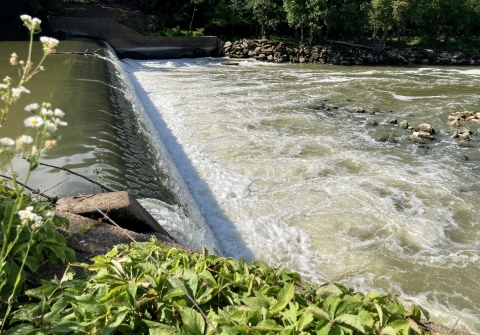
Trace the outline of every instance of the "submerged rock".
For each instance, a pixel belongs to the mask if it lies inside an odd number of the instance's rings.
[[[398,126],[404,129],[408,129],[409,125],[407,120],[405,120],[401,121],[398,125],[400,125]]]
[[[365,113],[365,112],[364,108],[356,106],[352,108],[352,112],[357,113]]]
[[[379,123],[375,120],[370,120],[369,119],[368,124],[372,126],[377,126],[378,124]]]
[[[382,142],[397,143],[397,141],[394,133],[390,133],[383,136],[378,140]]]
[[[460,145],[458,146],[465,147],[471,147],[471,145],[468,141],[464,140],[460,141],[458,144]]]

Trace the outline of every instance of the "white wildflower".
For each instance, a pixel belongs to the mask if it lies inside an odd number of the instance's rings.
[[[33,18],[32,21],[32,25],[35,30],[40,30],[40,28],[41,20],[37,18]]]
[[[49,109],[47,110],[46,108],[42,108],[40,114],[44,116],[53,116],[54,114],[54,112],[53,111]]]
[[[17,138],[17,143],[19,143],[23,145],[27,145],[32,143],[33,142],[33,138],[31,136],[25,135],[21,135],[21,136]]]
[[[45,215],[48,217],[53,217],[55,216],[55,212],[53,210],[50,210],[46,211]]]
[[[61,110],[57,108],[56,108],[54,112],[54,115],[57,117],[61,118],[65,116],[65,113]]]
[[[25,210],[22,210],[18,211],[18,214],[20,218],[23,222],[23,220],[28,220],[31,213],[30,211]]]
[[[23,22],[27,24],[31,24],[32,20],[31,16],[24,14],[26,15],[21,15],[20,17]]]
[[[0,145],[5,146],[12,146],[16,143],[13,140],[13,139],[6,137],[0,139]]]
[[[27,127],[38,127],[42,126],[44,122],[42,118],[38,116],[33,116],[24,120],[24,125]]]
[[[29,90],[22,86],[18,87],[20,88],[12,88],[12,96],[14,99],[18,99],[20,97],[21,93],[25,93],[29,94],[30,92]]]
[[[32,17],[28,15],[21,15],[20,17],[26,27],[31,31],[37,32],[40,31],[40,26],[41,22],[42,21],[37,18],[33,18],[32,20]]]
[[[48,120],[46,121],[45,122],[45,128],[48,132],[52,133],[56,132],[57,128],[56,124],[49,120]]]
[[[0,84],[0,89],[7,89],[8,87],[8,85],[4,84]]]
[[[42,41],[44,51],[47,53],[51,53],[56,51],[55,50],[54,48],[58,45],[59,41],[56,39],[44,36],[40,37],[40,39],[41,43]]]
[[[67,126],[68,124],[67,122],[63,121],[62,122],[59,118],[55,118],[51,120],[58,126]]]
[[[33,104],[30,104],[25,107],[25,111],[29,112],[33,112],[39,109],[40,106],[36,103],[31,103]]]

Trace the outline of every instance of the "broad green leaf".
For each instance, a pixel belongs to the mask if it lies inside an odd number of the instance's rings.
[[[335,296],[328,296],[323,303],[322,309],[327,313],[330,319],[334,319],[335,318],[335,314],[338,306],[342,300],[339,298]]]
[[[180,307],[179,310],[182,320],[183,324],[183,328],[191,334],[202,335],[204,334],[205,326],[205,321],[200,313],[190,308],[186,307]]]
[[[131,307],[134,308],[135,306],[135,301],[136,297],[137,287],[134,283],[128,283],[126,291],[127,299]]]
[[[283,310],[293,298],[295,293],[295,290],[294,283],[290,283],[281,289],[278,295],[278,301],[270,308],[274,311],[276,311]]]
[[[283,312],[282,313],[290,322],[291,324],[295,324],[297,321],[297,317],[298,309],[295,303],[289,302],[289,309],[287,309]]]
[[[419,335],[422,335],[423,333],[419,326],[414,320],[410,319],[408,319],[409,324],[411,329],[416,333]]]
[[[69,305],[69,304],[68,300],[67,302],[64,297],[60,297],[53,305],[51,308],[50,312],[44,315],[44,321],[46,322],[50,322],[59,314],[66,309],[64,308]]]
[[[343,293],[343,292],[339,287],[334,284],[328,284],[324,286],[322,286],[316,291],[316,295],[321,296],[327,296],[332,294],[337,296],[341,296]]]
[[[419,305],[417,305],[420,310],[423,314],[427,320],[430,320],[430,315],[428,311],[426,309]]]
[[[123,321],[128,313],[129,313],[129,310],[121,309],[120,310],[116,310],[111,314],[109,319],[107,323],[103,328],[101,331],[101,335],[109,335],[114,333]]]
[[[171,299],[175,297],[181,296],[185,295],[184,291],[180,288],[178,287],[174,287],[174,288],[168,291],[162,298],[162,300],[166,300]]]
[[[33,334],[34,330],[35,332],[35,334],[40,331],[39,329],[35,329],[33,325],[29,324],[19,324],[9,329],[5,334],[6,335],[20,335]]]
[[[323,327],[318,327],[318,325],[317,324],[316,334],[319,335],[328,335],[332,326],[331,322],[327,322]]]
[[[47,333],[50,334],[65,334],[73,332],[81,332],[84,328],[83,326],[76,321],[65,321],[57,324],[55,326],[52,330]]]
[[[360,318],[363,325],[368,327],[372,327],[374,323],[374,320],[370,312],[366,310],[362,309],[361,309],[358,315]]]
[[[257,326],[252,327],[252,329],[257,330],[263,332],[268,331],[266,332],[274,331],[272,332],[277,332],[283,330],[283,327],[279,325],[273,320],[263,320],[256,325]]]
[[[365,329],[362,325],[362,321],[360,317],[356,315],[348,314],[344,314],[340,315],[335,318],[335,322],[340,324],[344,324],[362,333],[365,333]]]
[[[117,300],[123,295],[124,295],[127,289],[128,284],[124,284],[116,287],[112,289],[98,301],[101,303],[104,303],[112,299]]]
[[[408,335],[409,333],[410,327],[410,323],[406,320],[397,320],[392,322],[388,325],[392,328],[393,328],[398,335]]]
[[[341,326],[337,325],[333,325],[330,330],[328,334],[331,335],[344,335],[345,333]]]
[[[314,320],[313,316],[311,312],[305,312],[300,318],[297,326],[298,330],[302,331],[308,327],[313,321]]]
[[[214,286],[218,285],[217,284],[217,282],[210,272],[207,270],[205,270],[200,273],[199,272],[199,277],[203,279],[209,283],[209,285]]]
[[[262,297],[248,297],[240,300],[247,306],[252,310],[256,310],[257,309],[261,310],[261,308],[266,308],[267,310],[270,306],[267,300]]]
[[[386,327],[382,329],[381,328],[381,333],[384,335],[397,335],[397,334],[393,328],[389,326]]]
[[[379,319],[380,325],[383,329],[384,324],[383,321],[383,311],[381,307],[378,303],[374,303],[374,305],[377,311]]]

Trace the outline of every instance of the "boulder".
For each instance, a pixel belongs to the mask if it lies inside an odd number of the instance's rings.
[[[421,138],[415,134],[415,131],[413,135],[408,136],[408,140],[414,143],[421,144],[425,144],[426,142],[426,140]]]
[[[352,112],[357,113],[365,113],[365,110],[361,107],[356,106],[352,108]]]
[[[390,120],[387,122],[390,124],[397,124],[397,119],[395,118]]]
[[[448,118],[449,121],[460,120],[460,119],[461,118],[456,115],[449,115]]]
[[[383,136],[378,140],[382,142],[396,143],[397,141],[394,133],[390,133]]]
[[[420,138],[424,139],[433,140],[434,138],[430,133],[422,131],[418,131],[420,132],[415,132],[411,135],[414,136],[418,136]]]
[[[447,125],[454,127],[458,127],[460,126],[459,119],[456,119],[450,122],[447,122]]]
[[[369,119],[368,124],[372,126],[377,126],[378,124],[379,123],[375,120],[370,120]]]
[[[416,131],[421,132],[426,132],[430,134],[434,134],[435,132],[435,131],[431,125],[426,123],[423,123],[414,128]]]
[[[408,129],[409,125],[407,120],[405,120],[401,121],[398,125],[400,125],[398,126],[404,129]]]
[[[464,140],[460,140],[462,141],[459,141],[458,145],[461,147],[471,147],[471,145],[468,141]]]

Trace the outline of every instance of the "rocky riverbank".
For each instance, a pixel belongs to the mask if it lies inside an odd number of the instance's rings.
[[[292,45],[281,42],[272,42],[265,39],[257,40],[250,40],[245,39],[237,41],[221,43],[218,54],[234,58],[252,58],[262,61],[280,63],[290,62],[295,63],[307,63],[341,65],[347,66],[352,65],[407,65],[411,64],[434,65],[480,65],[480,52],[452,51],[445,51],[429,49],[411,48],[400,50],[379,43],[375,44],[363,43],[366,45],[347,43],[332,43],[326,42],[320,45],[309,46],[305,44],[297,45]]]

